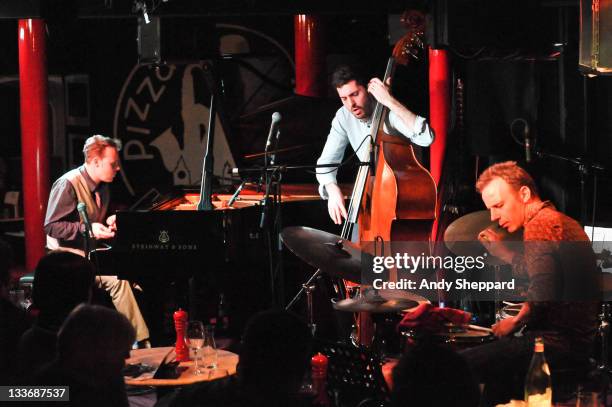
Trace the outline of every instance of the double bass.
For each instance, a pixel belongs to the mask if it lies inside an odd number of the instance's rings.
[[[431,174],[417,160],[411,143],[407,138],[390,135],[384,131],[384,123],[389,112],[386,107],[377,101],[373,112],[369,148],[369,156],[374,158],[374,163],[359,168],[347,212],[348,216],[343,226],[341,237],[350,241],[352,236],[354,225],[358,224],[359,240],[363,250],[368,242],[375,242],[376,255],[391,255],[392,251],[391,246],[392,242],[408,241],[429,241],[433,223],[436,217],[437,189]],[[399,42],[388,62],[383,81],[387,85],[398,62],[407,62],[407,48],[416,41],[415,33],[411,32]],[[373,335],[373,328],[369,314],[361,312],[359,317],[358,328],[359,344],[370,346]],[[391,273],[389,279],[395,279],[396,275]]]

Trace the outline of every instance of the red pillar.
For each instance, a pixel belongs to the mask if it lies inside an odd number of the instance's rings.
[[[22,173],[26,262],[26,269],[32,272],[40,258],[44,255],[45,239],[43,225],[49,190],[49,156],[48,133],[48,106],[46,52],[45,23],[43,19],[21,19],[18,24],[19,70],[20,80],[21,141],[22,149]]]
[[[438,186],[441,178],[447,141],[448,131],[450,119],[450,64],[447,50],[430,49],[429,50],[429,78],[430,100],[430,124],[435,134],[435,140],[430,149],[430,173]],[[432,232],[432,238],[435,242],[438,223],[436,216]],[[441,205],[438,205],[438,216]]]
[[[320,16],[302,14],[294,16],[295,50],[296,79],[295,88],[295,93],[303,96],[320,97],[326,96],[327,92],[327,88],[325,52],[325,41],[323,33],[323,22]]]

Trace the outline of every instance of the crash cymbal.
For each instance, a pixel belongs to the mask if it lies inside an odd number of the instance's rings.
[[[334,234],[307,227],[298,227],[286,227],[281,233],[281,240],[294,254],[307,263],[331,275],[355,282],[361,281],[361,257],[362,253],[355,244]]]
[[[490,220],[490,212],[487,210],[482,210],[465,215],[452,222],[447,228],[444,234],[444,240],[447,247],[450,251],[457,255],[468,256],[477,256],[482,254],[486,250],[478,239],[479,233],[488,228],[501,235],[503,241],[522,241],[522,229],[511,234],[505,229],[500,227],[497,223]],[[486,263],[492,265],[501,265],[507,263],[496,257],[490,255],[486,257]]]

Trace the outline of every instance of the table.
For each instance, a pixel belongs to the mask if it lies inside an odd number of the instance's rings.
[[[202,369],[204,374],[194,375],[194,361],[181,362],[178,366],[180,373],[179,377],[172,379],[161,379],[153,378],[154,371],[148,374],[144,374],[136,378],[125,377],[125,384],[133,386],[180,386],[187,385],[199,382],[215,380],[236,374],[236,368],[239,358],[238,354],[223,350],[218,350],[218,365],[216,369]],[[133,364],[143,363],[158,368],[162,363],[168,363],[176,360],[176,356],[174,352],[174,347],[159,347],[161,348],[139,349],[130,351],[130,358],[126,359],[126,363]]]

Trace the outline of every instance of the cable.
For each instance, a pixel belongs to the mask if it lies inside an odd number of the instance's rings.
[[[345,160],[338,164],[338,166],[331,170],[325,172],[309,171],[305,171],[308,173],[316,175],[323,175],[335,172],[336,171],[347,164],[356,156],[358,152],[361,148],[366,140],[369,139],[373,140],[371,135],[367,135],[367,136],[363,138],[363,139],[355,151]],[[336,163],[332,163],[330,164],[334,164]]]

